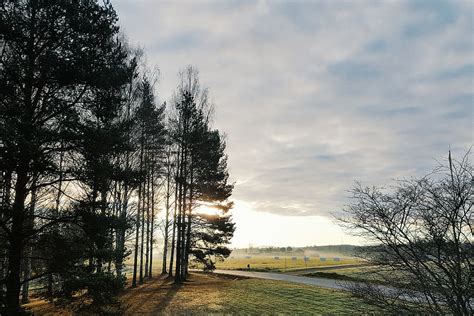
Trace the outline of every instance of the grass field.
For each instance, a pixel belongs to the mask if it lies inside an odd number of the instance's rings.
[[[149,315],[191,314],[195,315],[214,314],[245,314],[249,315],[276,314],[356,314],[381,313],[376,308],[367,305],[358,299],[351,297],[345,292],[330,290],[309,286],[269,280],[225,278],[211,275],[197,274],[192,274],[188,282],[181,286],[174,285],[170,279],[154,279],[135,289],[129,289],[121,297],[126,315],[144,314]],[[70,310],[56,311],[52,309],[51,305],[43,302],[35,302],[29,305],[37,315],[71,315]]]
[[[396,272],[389,270],[382,270],[381,267],[369,266],[365,266],[361,265],[361,266],[346,268],[330,269],[326,269],[319,271],[313,271],[309,273],[302,272],[297,274],[312,277],[324,277],[334,279],[354,281],[370,282],[373,283],[391,285],[387,283],[387,276],[392,276],[396,275],[401,272]],[[402,275],[400,273],[400,280],[402,279]]]
[[[323,258],[315,257],[310,257],[305,261],[302,256],[298,257],[297,256],[295,261],[292,256],[279,256],[279,259],[275,259],[275,256],[262,256],[258,255],[250,258],[240,257],[229,257],[223,262],[218,262],[215,266],[219,269],[247,269],[247,265],[249,264],[251,269],[257,271],[270,271],[279,272],[290,271],[296,269],[312,268],[324,266],[352,264],[357,264],[361,262],[357,259],[353,258],[339,258],[339,260],[333,259],[339,257],[324,257],[325,260],[320,260]]]

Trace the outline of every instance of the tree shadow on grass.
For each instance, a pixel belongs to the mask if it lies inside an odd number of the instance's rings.
[[[163,292],[165,287],[167,286],[167,278],[163,276],[146,280],[143,284],[139,284],[136,288],[131,287],[126,291],[122,297],[122,301],[125,306],[126,314],[133,313],[144,305],[149,307],[149,303],[154,296]]]
[[[162,299],[160,299],[160,302],[157,307],[153,310],[153,314],[161,314],[169,305],[178,291],[179,291],[183,284],[170,283],[169,288],[168,288],[166,293]]]

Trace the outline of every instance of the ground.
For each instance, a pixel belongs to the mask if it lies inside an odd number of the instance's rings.
[[[316,287],[278,281],[251,279],[233,278],[197,273],[193,273],[187,282],[180,286],[174,285],[171,279],[156,277],[138,288],[126,290],[121,299],[127,315],[142,314],[146,315],[169,314],[279,314],[361,314],[377,313],[377,309],[368,305],[344,292],[340,291],[323,289]],[[50,304],[40,301],[35,301],[27,305],[38,315],[72,314],[68,311],[55,311]]]

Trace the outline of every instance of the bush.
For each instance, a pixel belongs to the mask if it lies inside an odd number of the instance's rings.
[[[120,314],[122,310],[118,296],[125,286],[125,277],[115,275],[109,272],[100,272],[92,273],[85,271],[79,271],[79,272],[65,279],[62,283],[62,288],[58,294],[61,299],[58,303],[65,303],[69,304],[73,302],[77,302],[77,309],[81,311],[85,311],[97,314]]]

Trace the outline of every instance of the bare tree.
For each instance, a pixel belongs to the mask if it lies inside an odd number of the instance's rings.
[[[363,187],[358,183],[352,191],[354,200],[346,210],[346,216],[340,221],[354,234],[364,238],[373,245],[365,247],[361,254],[369,263],[374,265],[378,280],[391,286],[389,290],[369,284],[359,284],[350,287],[354,293],[372,303],[397,312],[406,311],[438,314],[451,313],[458,315],[472,315],[474,311],[472,299],[474,292],[472,284],[474,251],[473,242],[473,167],[469,160],[470,152],[459,161],[452,160],[450,152],[448,161],[423,178],[399,181],[392,190]]]

